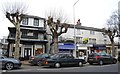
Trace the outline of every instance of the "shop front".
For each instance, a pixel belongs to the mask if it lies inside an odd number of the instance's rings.
[[[75,48],[74,44],[70,44],[60,43],[58,45],[59,53],[72,53],[73,55],[73,51]]]
[[[94,52],[98,53],[99,52],[106,52],[107,53],[106,49],[106,45],[102,44],[94,44],[93,46]]]
[[[87,61],[88,54],[90,53],[89,48],[90,50],[90,47],[94,46],[91,44],[77,44],[77,58],[81,58],[86,60]]]

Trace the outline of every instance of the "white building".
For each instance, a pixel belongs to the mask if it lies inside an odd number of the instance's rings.
[[[108,36],[103,34],[103,33],[102,29],[95,28],[91,27],[87,27],[78,25],[76,25],[75,33],[77,48],[76,47],[77,51],[78,52],[73,51],[73,53],[74,57],[76,52],[77,53],[76,56],[79,57],[81,51],[82,52],[85,54],[86,57],[89,53],[96,52],[104,51],[108,53],[111,52],[109,50],[111,49],[106,45],[110,44],[110,40]],[[62,34],[61,37],[65,39],[71,39],[71,37],[74,41],[74,27],[75,26],[71,25],[67,32],[67,33]],[[83,42],[88,41],[85,43]]]
[[[48,41],[47,40],[45,36],[46,31],[45,24],[45,19],[37,16],[27,15],[25,15],[23,20],[22,21],[20,25],[21,36],[20,43],[20,49],[19,54],[20,58],[27,60],[28,60],[30,56],[34,56],[39,54],[46,53],[47,50],[46,45]],[[14,57],[15,49],[15,39],[16,31],[15,27],[8,27],[9,30],[8,43],[9,41],[8,48],[9,46],[8,50],[9,54],[7,55],[10,57]]]

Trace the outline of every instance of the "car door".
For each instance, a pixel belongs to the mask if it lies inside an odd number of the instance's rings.
[[[112,63],[113,59],[114,58],[110,55],[107,55],[107,63]]]
[[[68,65],[69,63],[69,62],[66,55],[61,55],[59,59],[59,62],[64,66]]]
[[[109,55],[105,54],[101,55],[103,56],[103,59],[104,63],[110,63],[110,61],[111,57]]]
[[[1,69],[3,65],[2,65],[4,58],[3,56],[0,56],[0,69]]]
[[[67,60],[69,65],[75,65],[77,62],[71,54],[68,54],[67,56]]]

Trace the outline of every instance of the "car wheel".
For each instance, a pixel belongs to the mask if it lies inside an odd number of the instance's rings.
[[[39,66],[41,66],[41,61],[38,61],[37,64]]]
[[[101,59],[99,62],[100,65],[103,65],[103,61]]]
[[[60,63],[55,63],[55,67],[58,68],[62,67],[61,66]]]
[[[14,64],[9,62],[10,63],[6,63],[5,68],[8,70],[12,70],[14,68]]]
[[[84,63],[80,62],[78,63],[79,67],[82,67],[84,65],[82,64]]]
[[[113,64],[116,64],[117,62],[117,60],[113,60]]]

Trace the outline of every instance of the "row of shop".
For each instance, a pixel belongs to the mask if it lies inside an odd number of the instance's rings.
[[[72,53],[74,57],[75,56],[78,58],[84,58],[86,61],[87,59],[88,54],[95,52],[105,52],[109,54],[111,54],[111,48],[110,47],[103,44],[79,44],[75,45],[73,44],[69,44],[59,43],[58,46],[59,52],[62,53]],[[76,50],[75,48],[76,45]]]
[[[88,53],[89,54],[95,52],[105,52],[109,54],[113,53],[111,51],[111,47],[101,44],[78,44],[77,43],[76,48],[75,50],[75,45],[74,44],[64,43],[59,43],[58,45],[59,53],[71,53],[78,58],[83,58],[87,60]],[[20,47],[20,52],[19,50],[20,54],[20,57],[22,57],[26,60],[29,59],[30,56],[33,56],[39,54],[46,53],[47,51],[45,44],[33,44],[35,45],[31,44],[33,45],[28,44],[30,45],[25,44],[21,44]],[[15,45],[14,44],[10,44],[9,47],[10,48],[9,51],[9,56],[14,56],[15,48],[14,49]]]

